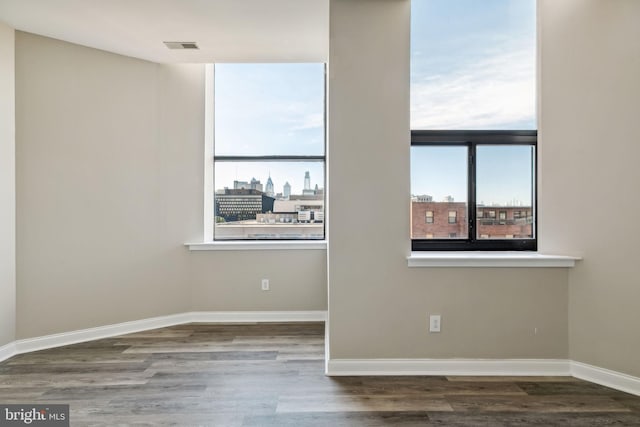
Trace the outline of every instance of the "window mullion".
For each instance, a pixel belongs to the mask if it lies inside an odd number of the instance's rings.
[[[475,242],[476,238],[476,161],[475,163],[476,155],[476,142],[470,142],[468,148],[469,149],[468,180],[468,238],[470,242]]]

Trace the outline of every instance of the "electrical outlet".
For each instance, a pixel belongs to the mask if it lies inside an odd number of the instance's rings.
[[[261,288],[263,291],[267,291],[270,289],[269,280],[270,279],[262,279],[261,284]]]
[[[440,332],[441,330],[441,316],[439,315],[430,315],[429,320],[430,320],[429,325],[429,331],[432,332]]]

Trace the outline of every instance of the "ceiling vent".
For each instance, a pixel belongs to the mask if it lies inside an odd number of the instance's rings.
[[[197,42],[172,42],[164,41],[166,42],[162,42],[170,49],[199,49],[196,43]]]

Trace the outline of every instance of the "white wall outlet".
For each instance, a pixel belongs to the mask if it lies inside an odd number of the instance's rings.
[[[429,331],[432,332],[440,332],[441,330],[441,315],[430,315],[429,320],[430,320],[429,325]]]
[[[269,279],[262,279],[261,284],[261,288],[263,291],[267,291],[270,289],[269,284]]]

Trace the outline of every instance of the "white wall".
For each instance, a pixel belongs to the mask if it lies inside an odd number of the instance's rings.
[[[548,251],[583,254],[585,260],[569,272],[569,338],[571,359],[640,377],[640,280],[638,270],[637,216],[640,211],[640,169],[637,162],[640,156],[640,5],[637,0],[541,0],[542,39],[541,85],[542,89],[541,120],[542,158],[541,227],[547,237],[540,244]]]
[[[0,347],[14,340],[15,336],[16,280],[15,212],[16,206],[15,197],[15,104],[14,37],[14,30],[0,22],[0,171]]]
[[[496,269],[408,268],[406,258],[409,252],[409,40],[410,2],[406,0],[332,0],[330,6],[329,114],[329,296],[329,337],[331,358],[423,358],[458,357],[481,358],[564,358],[568,357],[567,274],[566,269]],[[442,333],[433,335],[427,332],[427,313],[442,314]],[[364,211],[368,215],[352,215]]]

